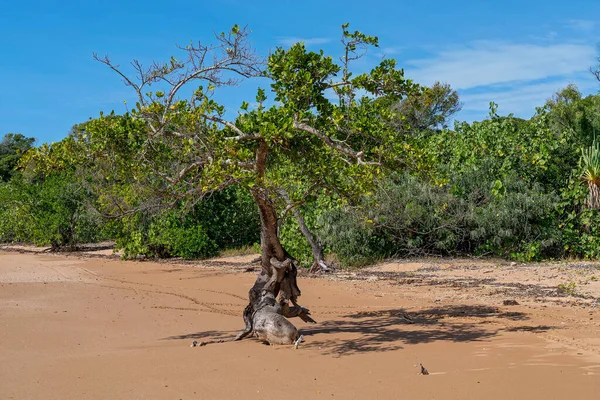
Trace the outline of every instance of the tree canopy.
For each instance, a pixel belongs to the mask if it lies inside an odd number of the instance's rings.
[[[4,135],[0,144],[0,181],[8,181],[14,174],[15,168],[23,154],[33,147],[36,138],[28,138],[21,134],[9,133]]]

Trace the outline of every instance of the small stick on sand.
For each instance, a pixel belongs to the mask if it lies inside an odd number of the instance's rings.
[[[208,344],[223,343],[233,341],[235,341],[235,338],[229,338],[227,339],[222,339],[207,341],[197,342],[199,341],[194,340],[190,346],[191,347],[200,347],[205,346]]]

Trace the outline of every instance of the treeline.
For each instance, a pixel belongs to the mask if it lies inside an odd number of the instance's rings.
[[[308,226],[330,255],[346,265],[360,265],[382,258],[395,256],[475,254],[500,256],[523,260],[569,257],[598,258],[600,254],[600,220],[598,216],[598,198],[593,189],[600,178],[600,155],[595,139],[600,129],[600,95],[582,96],[575,87],[570,86],[551,98],[530,120],[496,115],[496,106],[492,104],[490,117],[480,122],[456,124],[453,129],[442,128],[459,104],[456,97],[439,111],[415,115],[418,108],[405,102],[397,106],[415,127],[403,135],[406,162],[377,184],[377,189],[361,196],[330,201],[330,196],[314,195],[299,207]],[[256,245],[260,237],[260,225],[256,206],[248,194],[233,185],[193,203],[183,201],[171,206],[140,210],[118,218],[101,214],[103,196],[89,175],[94,164],[75,166],[68,157],[62,166],[50,166],[42,171],[30,167],[36,157],[28,157],[17,169],[19,158],[29,150],[38,155],[59,150],[59,145],[32,148],[34,140],[18,134],[7,134],[0,145],[0,242],[27,242],[61,248],[108,239],[115,240],[126,256],[203,258],[213,256],[224,249]],[[289,215],[279,229],[285,248],[307,263],[311,260],[310,246],[299,230],[297,220]],[[121,182],[119,196],[136,196],[134,182]],[[447,89],[441,98],[447,100],[456,93]],[[76,141],[78,126],[65,141]],[[80,145],[93,146],[92,142],[80,141]]]
[[[308,52],[302,43],[274,52],[265,63],[253,53],[247,39],[249,32],[235,25],[229,33],[216,35],[217,47],[185,47],[189,61],[171,60],[145,69],[136,63],[141,82],[128,81],[140,100],[130,113],[103,115],[76,126],[62,142],[33,147],[34,139],[7,133],[0,144],[0,242],[24,242],[70,250],[86,243],[113,239],[126,258],[145,257],[206,258],[225,250],[253,247],[264,252],[263,268],[270,268],[273,256],[282,263],[290,254],[306,267],[327,268],[326,263],[359,266],[387,257],[433,255],[492,255],[521,260],[537,260],[567,257],[600,258],[600,146],[595,138],[600,128],[600,95],[583,96],[575,86],[569,86],[544,103],[529,120],[499,115],[497,104],[490,103],[490,117],[476,123],[449,123],[461,106],[457,93],[449,85],[437,83],[428,89],[406,79],[393,60],[384,60],[368,73],[353,75],[349,66],[368,47],[378,46],[378,38],[348,30],[348,24],[341,26],[345,55],[340,66],[323,53]],[[245,101],[232,122],[224,119],[225,108],[212,99],[213,90],[236,83],[235,79],[221,75],[219,71],[249,78],[268,78],[277,104],[266,108],[267,92],[259,88],[253,110]],[[179,90],[194,79],[210,83],[196,87],[190,100],[180,100]],[[144,93],[142,88],[160,81],[169,90]],[[204,64],[209,48],[221,51],[213,65]],[[108,58],[96,59],[118,71]],[[332,102],[328,89],[339,98]]]

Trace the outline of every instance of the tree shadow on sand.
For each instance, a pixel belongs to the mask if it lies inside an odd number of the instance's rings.
[[[341,356],[372,352],[384,352],[402,349],[405,345],[429,343],[438,341],[457,342],[468,342],[485,340],[496,336],[501,330],[510,331],[543,331],[552,327],[533,327],[521,326],[509,329],[494,329],[490,324],[511,321],[527,321],[527,314],[520,312],[502,312],[496,307],[462,305],[437,307],[409,312],[401,308],[375,311],[357,312],[341,316],[337,319],[328,320],[299,329],[306,341],[301,347],[316,349],[321,353]],[[216,331],[212,330],[165,337],[160,340],[185,340],[204,339],[217,340],[233,337],[238,332],[230,331]]]
[[[493,329],[488,326],[490,322],[505,320],[518,321],[526,320],[527,316],[523,313],[517,312],[503,313],[494,307],[460,305],[432,308],[409,313],[402,309],[393,309],[369,312],[362,312],[346,315],[334,320],[324,321],[317,326],[304,328],[300,331],[307,339],[306,347],[319,349],[326,354],[334,354],[339,356],[370,352],[382,352],[402,349],[404,345],[427,343],[438,341],[459,342],[479,341],[491,338],[499,333],[499,329]],[[319,340],[309,340],[310,336]]]
[[[224,338],[234,337],[239,331],[226,331],[228,332],[210,330],[212,331],[205,331],[185,334],[169,336],[169,337],[162,338],[159,340],[182,340],[203,339],[207,338],[213,340],[226,339]]]

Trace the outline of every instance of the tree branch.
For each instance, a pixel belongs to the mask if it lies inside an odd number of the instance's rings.
[[[349,156],[357,161],[358,164],[363,165],[381,165],[381,162],[367,162],[363,159],[365,155],[363,151],[358,152],[346,145],[342,142],[336,141],[330,137],[316,129],[304,123],[294,119],[294,128],[301,130],[314,135],[320,139],[329,147]]]
[[[136,93],[141,105],[146,105],[141,89],[145,83],[144,81],[139,85],[134,82],[120,70],[118,65],[114,65],[110,60],[106,54],[102,59],[95,53],[92,54],[93,59],[99,62],[108,66],[112,70],[118,74],[124,81],[127,86],[133,87]]]
[[[232,137],[228,137],[225,139],[232,140],[259,140],[264,139],[260,135],[254,134],[247,134],[245,133],[232,123],[222,118],[206,114],[204,114],[203,117],[211,121],[222,124],[230,129],[235,132],[239,136]]]
[[[322,247],[314,235],[310,231],[304,220],[303,216],[297,208],[298,204],[294,204],[291,200],[287,192],[282,188],[278,188],[279,193],[285,201],[287,205],[286,209],[291,209],[296,217],[300,230],[310,245],[314,260],[310,271],[316,272],[319,269],[323,271],[329,270],[324,261],[324,252]]]

